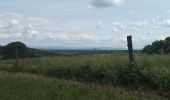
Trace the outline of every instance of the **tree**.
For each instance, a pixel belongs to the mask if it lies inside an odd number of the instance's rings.
[[[166,40],[166,45],[165,52],[168,53],[169,52],[170,54],[170,37],[168,37],[164,40]]]
[[[17,49],[18,56],[19,58],[23,58],[31,56],[30,55],[30,53],[25,44],[20,42],[14,42],[10,43],[8,45],[4,46],[3,53],[3,59],[15,58],[16,52]]]
[[[164,40],[159,40],[161,41],[156,41],[152,43],[152,48],[153,46],[152,50],[153,48],[153,53],[161,53],[161,51],[165,51],[166,45],[166,41]]]
[[[142,52],[145,53],[152,54],[156,53],[157,54],[167,53],[165,54],[170,53],[170,37],[168,37],[164,40],[159,40],[158,42],[158,40],[153,42],[152,45],[148,45],[144,47]]]
[[[167,37],[165,40],[170,42],[170,37]]]
[[[150,45],[148,45],[144,47],[142,51],[142,53],[145,53],[152,54],[153,52],[154,51],[152,46]]]
[[[4,54],[3,53],[3,46],[0,45],[0,55]]]

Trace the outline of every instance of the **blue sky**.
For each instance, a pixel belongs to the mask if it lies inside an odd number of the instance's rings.
[[[170,36],[170,0],[0,0],[0,45],[4,45],[10,42],[15,41],[20,41],[26,43],[29,47],[68,48],[102,48],[104,47],[118,49],[123,49],[127,48],[126,37],[128,35],[132,35],[133,37],[134,48],[137,49],[143,48],[147,44],[149,44],[156,40],[164,39],[165,37]]]

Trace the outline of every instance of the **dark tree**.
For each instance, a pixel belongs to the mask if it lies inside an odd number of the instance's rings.
[[[164,40],[159,40],[158,42],[158,40],[153,42],[152,45],[148,45],[144,47],[142,52],[144,53],[153,54],[165,54],[170,53],[170,37],[168,37]]]
[[[170,37],[168,37],[164,40],[166,40],[166,45],[165,52],[166,52],[170,53]]]
[[[0,55],[4,54],[3,53],[3,46],[0,45]]]
[[[150,45],[148,45],[144,47],[142,53],[154,54],[153,53],[154,51],[152,46]]]
[[[7,44],[9,45],[4,46],[3,51],[3,59],[15,58],[16,54],[16,50],[17,51],[18,57],[21,58],[29,57],[30,55],[30,53],[25,44],[20,42],[13,42],[11,43]]]

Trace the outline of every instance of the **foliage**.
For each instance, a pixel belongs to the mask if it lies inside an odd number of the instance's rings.
[[[115,74],[111,72],[114,72],[110,70],[109,72],[109,69],[103,67],[99,67],[95,69],[93,68],[91,67],[93,66],[86,64],[88,65],[84,65],[76,68],[54,68],[47,70],[47,73],[45,75],[52,77],[62,78],[67,79],[71,79],[92,82],[99,83],[103,83],[107,84],[111,83],[111,85],[113,80],[114,82],[114,78],[113,74]]]
[[[47,57],[33,58],[21,59],[19,60],[21,67],[16,71],[22,72],[26,72],[30,73],[39,74],[50,77],[62,79],[73,80],[78,80],[84,82],[94,83],[99,84],[109,84],[118,86],[122,86],[143,89],[149,89],[157,91],[162,94],[166,95],[166,96],[170,95],[170,62],[170,55],[151,55],[139,54],[135,54],[136,62],[137,63],[131,64],[127,63],[128,59],[128,55],[126,54],[116,54],[118,53],[110,55],[107,54],[103,55],[91,55],[61,56]],[[15,66],[14,65],[15,61],[13,60],[4,60],[0,61],[0,70],[3,70],[11,72],[16,72]]]
[[[160,100],[164,99],[166,100],[166,98],[162,97],[157,94],[153,92],[147,91],[140,91],[128,90],[123,88],[110,86],[99,85],[91,84],[87,84],[79,82],[73,81],[60,80],[56,79],[46,78],[38,75],[24,74],[21,73],[17,74],[4,73],[0,72],[1,77],[0,78],[0,100]]]
[[[6,59],[11,59],[16,57],[16,53],[18,54],[18,58],[22,58],[35,57],[46,56],[46,55],[50,56],[55,54],[51,52],[46,50],[41,50],[32,48],[28,48],[24,43],[20,42],[12,42],[10,43],[5,46],[0,46],[0,55],[4,56],[1,58]]]
[[[167,53],[165,54],[170,53],[170,37],[168,37],[164,40],[162,40],[158,41],[158,40],[153,42],[152,45],[148,45],[144,47],[142,52],[145,53],[152,54],[156,54],[154,53],[159,54]]]
[[[170,76],[163,74],[159,74],[155,71],[151,70],[150,67],[142,65],[136,64],[135,63],[133,64],[121,65],[117,66],[116,65],[114,69],[109,69],[109,67],[106,68],[102,67],[98,67],[97,69],[93,69],[91,66],[87,65],[79,67],[75,69],[69,68],[58,68],[47,70],[47,76],[67,79],[74,79],[84,81],[92,82],[97,83],[101,83],[119,85],[129,87],[137,88],[150,89],[164,91],[170,91],[170,83],[169,85],[170,80]]]
[[[20,58],[30,57],[29,56],[31,55],[26,46],[26,45],[20,42],[13,42],[11,43],[10,43],[6,46],[4,47],[3,52],[3,59],[15,58],[16,56],[16,52],[18,56]]]
[[[3,53],[3,46],[0,46],[0,55],[4,54]]]

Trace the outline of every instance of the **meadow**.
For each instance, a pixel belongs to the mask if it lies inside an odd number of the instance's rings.
[[[129,65],[128,58],[128,53],[115,53],[111,54],[101,54],[79,55],[64,55],[48,56],[33,58],[19,59],[19,66],[16,66],[14,59],[4,60],[0,60],[0,70],[7,72],[11,74],[20,73],[29,73],[29,75],[39,75],[45,77],[45,79],[37,78],[36,79],[32,78],[23,77],[22,75],[18,76],[7,75],[6,77],[1,76],[1,88],[7,86],[6,91],[7,92],[12,89],[12,91],[16,93],[16,96],[23,95],[16,92],[26,91],[24,93],[31,92],[23,89],[26,88],[35,88],[34,92],[41,93],[41,90],[44,91],[40,96],[35,96],[35,100],[39,100],[45,95],[52,98],[57,98],[61,100],[73,100],[77,97],[78,100],[108,100],[118,98],[115,100],[160,100],[169,98],[170,94],[170,55],[148,55],[137,53],[135,55],[135,63]],[[126,93],[121,94],[122,89],[120,88],[115,89],[115,87],[123,87],[123,91]],[[60,91],[59,87],[62,83],[63,87]],[[47,93],[53,91],[52,95]],[[26,96],[24,99],[27,100],[29,97]],[[135,95],[134,89],[138,93]],[[81,91],[85,91],[81,95]],[[143,95],[143,99],[141,99],[141,95]],[[59,95],[54,93],[59,92]],[[12,88],[14,84],[16,87]],[[84,93],[85,97],[82,96]],[[32,86],[27,86],[30,84]],[[30,95],[35,95],[31,93]],[[6,97],[2,95],[5,99]],[[41,88],[44,86],[45,88]],[[1,91],[2,94],[2,88]]]
[[[138,90],[128,90],[120,87],[108,86],[104,85],[90,84],[68,80],[64,80],[60,79],[48,78],[38,75],[27,74],[21,73],[17,73],[13,74],[5,72],[0,72],[0,100],[169,100],[167,99],[162,97],[158,95],[157,94],[156,96],[154,92],[147,91],[149,92]]]

